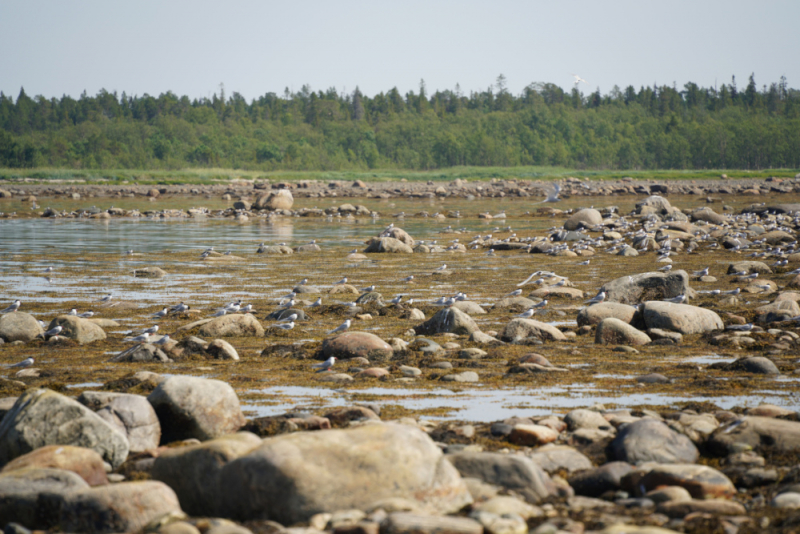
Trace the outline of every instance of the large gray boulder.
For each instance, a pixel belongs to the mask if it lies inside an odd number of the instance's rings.
[[[468,335],[479,330],[478,326],[470,316],[456,308],[452,307],[440,309],[431,319],[413,328],[418,335],[433,335],[441,333],[452,333],[460,335]]]
[[[683,269],[666,273],[654,272],[623,276],[605,284],[601,290],[607,292],[606,301],[619,302],[624,304],[635,305],[643,301],[671,298],[683,294],[690,297],[695,294],[689,286],[689,276]]]
[[[339,359],[347,359],[357,357],[364,357],[371,361],[382,361],[391,358],[394,351],[392,347],[378,336],[365,332],[349,331],[333,337],[325,339],[322,345],[322,354],[326,359],[333,356]]]
[[[658,195],[652,195],[636,204],[636,210],[641,214],[644,208],[651,208],[655,213],[664,214],[671,210],[671,203],[665,198]]]
[[[236,393],[230,385],[223,381],[189,376],[173,376],[161,382],[158,386],[147,398],[154,408],[160,422],[162,431],[162,443],[166,444],[174,441],[193,438],[203,441],[234,432],[243,426],[245,422]]]
[[[378,236],[379,237],[383,236],[392,238],[400,241],[412,247],[414,246],[415,242],[413,238],[404,230],[397,227],[393,227],[387,232],[385,232]]]
[[[5,525],[12,522],[18,523],[29,529],[48,529],[58,525],[60,507],[67,496],[78,491],[85,490],[91,487],[77,474],[68,470],[49,468],[26,468],[0,474],[0,524]]]
[[[564,224],[564,229],[571,231],[577,230],[584,227],[589,228],[602,224],[603,219],[601,214],[598,210],[591,208],[584,208],[573,214]]]
[[[654,419],[642,419],[621,427],[617,436],[610,444],[610,449],[615,460],[624,461],[631,464],[640,464],[648,462],[653,462],[669,464],[676,463],[694,463],[700,455],[696,447],[688,437],[673,430],[662,422]]]
[[[726,274],[731,274],[741,272],[748,274],[758,273],[761,274],[771,274],[773,272],[769,266],[763,262],[757,261],[740,261],[729,264],[729,266]]]
[[[265,209],[268,210],[288,210],[292,208],[293,202],[293,197],[291,193],[288,189],[281,189],[258,197],[253,207],[253,208],[261,210]]]
[[[96,412],[100,417],[127,437],[131,452],[137,453],[157,448],[161,437],[161,426],[155,411],[145,396],[121,393],[93,391],[85,391],[78,398],[79,402]]]
[[[47,329],[49,330],[59,326],[63,327],[60,336],[71,338],[81,344],[89,343],[95,341],[107,339],[104,331],[100,326],[89,320],[75,316],[59,316],[52,320]]]
[[[591,325],[599,324],[603,319],[610,318],[615,318],[629,324],[634,323],[634,318],[637,312],[637,307],[616,302],[602,302],[582,308],[577,315],[577,322],[578,326]]]
[[[152,521],[170,514],[181,514],[181,510],[177,497],[172,489],[164,483],[157,481],[140,481],[119,483],[102,487],[91,488],[68,494],[61,505],[59,524],[60,529],[66,532],[86,532],[97,533],[138,532]]]
[[[0,315],[0,338],[7,342],[20,341],[27,342],[32,340],[45,332],[36,319],[32,315],[22,312],[17,312]]]
[[[70,445],[89,448],[95,451],[114,467],[121,465],[127,457],[129,450],[128,441],[124,434],[115,428],[89,409],[76,401],[53,391],[44,389],[27,390],[19,397],[13,407],[0,422],[0,466],[15,458],[45,445]]]
[[[651,342],[651,338],[645,333],[639,330],[627,323],[617,318],[609,317],[601,321],[597,326],[595,338],[595,343],[602,344],[610,343],[628,345],[644,345]]]
[[[749,446],[755,449],[764,446],[789,453],[800,454],[800,422],[768,417],[752,416],[747,416],[729,425],[724,425],[712,434],[708,442],[709,447],[716,453],[724,455],[740,450],[743,445]]]
[[[380,238],[372,238],[367,244],[367,248],[363,251],[366,253],[379,253],[383,252],[390,253],[413,253],[412,247],[400,240],[390,237],[382,237]]]
[[[264,335],[264,328],[254,316],[249,314],[228,314],[214,319],[202,325],[199,331],[200,336],[216,338],[217,337],[236,337],[253,336],[260,337]]]
[[[511,490],[520,495],[528,502],[535,504],[543,500],[556,495],[557,489],[547,473],[529,458],[515,454],[505,454],[486,452],[460,452],[454,454],[450,454],[446,457],[456,468],[463,477],[476,478],[488,484],[499,486],[507,490]]]
[[[515,318],[509,322],[499,337],[504,341],[511,342],[518,342],[533,338],[537,339],[548,340],[562,341],[566,340],[566,336],[557,328],[552,325],[531,319]]]
[[[156,459],[150,474],[153,479],[162,481],[171,487],[179,498],[182,509],[191,515],[200,516],[212,516],[221,514],[219,488],[222,469],[228,463],[248,453],[261,444],[262,440],[257,436],[248,432],[238,432],[194,445],[169,449],[161,453]]]
[[[137,362],[160,363],[169,362],[172,360],[158,346],[148,343],[139,343],[125,350],[108,360],[110,362],[121,362],[132,363]]]
[[[685,335],[724,329],[724,325],[719,315],[710,310],[690,305],[658,301],[645,302],[642,313],[645,324],[648,329],[661,329],[675,331]]]
[[[287,434],[263,440],[263,444],[248,454],[230,462],[223,467],[218,492],[222,515],[239,520],[268,518],[287,525],[306,521],[316,513],[355,508],[363,510],[380,501],[392,498],[409,499],[444,514],[457,511],[472,501],[466,485],[429,436],[417,428],[395,424],[372,423],[351,429]]]

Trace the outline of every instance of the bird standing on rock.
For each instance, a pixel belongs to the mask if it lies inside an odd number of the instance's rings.
[[[323,362],[312,365],[312,368],[317,369],[317,372],[323,372],[331,370],[337,358],[332,356]]]
[[[20,307],[21,305],[21,301],[19,300],[15,300],[12,304],[5,309],[1,311],[0,312],[1,313],[3,314],[16,312]]]

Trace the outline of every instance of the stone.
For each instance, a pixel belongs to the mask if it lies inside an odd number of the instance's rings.
[[[636,204],[636,209],[640,214],[644,208],[651,208],[656,211],[653,212],[659,214],[664,214],[671,210],[671,205],[667,199],[658,195],[652,195]]]
[[[452,307],[447,307],[439,310],[431,319],[413,328],[417,335],[431,335],[443,333],[452,333],[460,335],[469,335],[474,332],[479,330],[478,326],[470,316],[456,308]]]
[[[67,495],[61,507],[59,525],[64,532],[87,532],[100,533],[133,532],[138,531],[152,521],[171,513],[180,513],[181,509],[176,495],[170,487],[158,481],[141,481],[139,482],[125,482],[102,487],[86,489]]]
[[[374,238],[369,241],[364,252],[367,253],[413,253],[412,247],[401,241],[390,237],[383,237],[379,238]]]
[[[472,301],[465,300],[463,301],[458,301],[453,304],[452,307],[461,311],[469,315],[478,315],[488,313],[481,306],[476,303]]]
[[[90,486],[108,484],[108,479],[105,471],[103,458],[93,450],[86,448],[67,445],[48,445],[34,450],[16,458],[5,465],[2,470],[3,474],[22,469],[39,469],[50,468],[71,471],[77,474]]]
[[[564,229],[571,231],[578,230],[585,227],[588,228],[594,227],[602,224],[603,220],[601,213],[597,210],[592,208],[585,208],[577,211],[564,223]]]
[[[610,448],[613,458],[633,464],[639,464],[647,462],[670,463],[694,463],[699,457],[699,451],[689,438],[672,430],[665,424],[654,419],[643,419],[620,427],[617,437],[612,441]]]
[[[161,426],[155,411],[145,396],[121,393],[94,391],[85,391],[77,398],[79,402],[94,411],[103,419],[126,436],[129,442],[130,452],[136,453],[154,449],[159,446],[161,435]]]
[[[497,309],[510,308],[524,310],[533,307],[537,302],[524,297],[518,296],[516,297],[504,297],[497,301],[492,307],[492,309]]]
[[[31,529],[48,529],[59,524],[59,510],[65,498],[69,495],[90,487],[78,474],[71,471],[51,468],[26,468],[0,473],[0,524],[6,525],[15,522]]]
[[[320,512],[353,508],[366,509],[373,503],[393,497],[415,501],[444,513],[456,512],[472,500],[462,479],[427,434],[414,427],[399,424],[373,423],[348,429],[286,434],[265,439],[260,447],[224,465],[218,490],[223,515],[240,520],[269,518],[284,524],[303,522]]]
[[[795,510],[800,509],[800,493],[796,492],[786,492],[778,495],[773,498],[770,505],[776,508],[779,508]]]
[[[606,431],[613,431],[613,426],[597,411],[586,409],[575,409],[566,414],[564,421],[570,431],[575,431],[582,428],[599,429]]]
[[[684,487],[678,486],[667,486],[651,490],[645,493],[645,497],[657,504],[664,502],[684,502],[692,500],[691,494]]]
[[[499,515],[512,514],[518,515],[524,519],[543,517],[544,513],[542,509],[517,498],[509,496],[494,496],[485,501],[472,506],[473,511],[487,512]]]
[[[17,457],[47,445],[69,445],[88,448],[93,450],[114,467],[121,465],[127,457],[129,450],[129,445],[125,436],[93,412],[76,401],[53,391],[44,389],[31,389],[22,394],[0,423],[0,464],[5,464]]]
[[[380,534],[484,534],[484,527],[481,523],[471,518],[434,515],[423,515],[406,512],[396,512],[391,514],[381,523]]]
[[[352,358],[361,357],[366,358],[370,361],[385,361],[391,358],[394,352],[391,346],[379,337],[371,333],[354,331],[348,331],[333,337],[323,340],[322,347],[323,360],[333,356],[341,360]]]
[[[166,276],[166,272],[162,269],[158,267],[144,267],[146,268],[137,269],[132,272],[134,277],[141,278],[162,278]]]
[[[569,484],[574,489],[577,494],[594,497],[598,497],[605,493],[618,490],[621,486],[621,482],[624,477],[633,471],[634,467],[625,462],[612,461],[597,468],[579,472],[569,478]]]
[[[398,227],[393,227],[387,232],[382,233],[383,236],[389,237],[400,241],[412,247],[413,247],[415,243],[413,238],[404,230]]]
[[[600,303],[585,307],[578,312],[577,319],[578,326],[591,325],[599,324],[603,319],[610,318],[615,318],[629,324],[632,323],[637,312],[637,307],[616,302],[602,302]]]
[[[736,494],[736,489],[730,479],[718,470],[704,465],[688,464],[673,464],[671,465],[658,465],[650,467],[645,475],[637,478],[637,486],[644,487],[646,492],[664,486],[679,486],[685,488],[694,499],[731,498]]]
[[[58,316],[50,322],[47,330],[53,329],[57,326],[61,326],[62,330],[59,336],[70,338],[81,344],[83,344],[106,339],[106,335],[102,328],[91,321],[75,316]]]
[[[37,319],[31,315],[23,312],[17,311],[0,315],[0,337],[6,342],[22,341],[26,343],[35,339],[45,332],[39,324]]]
[[[221,339],[216,339],[210,342],[206,350],[209,355],[214,359],[223,360],[237,361],[240,359],[237,351],[231,344]]]
[[[744,272],[747,274],[759,273],[760,274],[773,274],[771,268],[764,263],[759,261],[741,261],[729,264],[727,271],[727,274],[731,274],[739,272]]]
[[[447,458],[464,477],[478,478],[485,483],[492,484],[514,492],[520,495],[529,503],[536,504],[542,500],[556,495],[557,489],[550,477],[536,464],[529,458],[520,455],[483,452],[459,452],[452,454],[448,454]]]
[[[531,319],[517,318],[513,318],[507,325],[499,337],[504,341],[516,343],[527,340],[531,338],[547,340],[562,341],[567,339],[565,335],[557,328],[549,324]]]
[[[512,431],[508,437],[508,441],[516,445],[537,447],[555,441],[558,437],[559,433],[557,431],[545,426],[530,424],[518,424],[513,427]]]
[[[211,321],[202,325],[199,331],[200,336],[213,337],[238,337],[251,336],[262,337],[264,334],[264,329],[255,317],[249,314],[229,314],[215,318]]]
[[[528,530],[527,522],[521,516],[514,514],[507,514],[501,515],[489,512],[474,510],[470,514],[470,518],[479,522],[483,527],[485,534],[527,534]]]
[[[758,356],[740,359],[726,367],[732,370],[740,370],[746,372],[757,374],[780,374],[780,370],[778,368],[772,361],[765,357]]]
[[[588,469],[592,469],[593,465],[590,459],[573,447],[562,445],[549,444],[536,449],[529,454],[530,458],[546,472],[549,474],[553,474],[563,470],[570,473]]]
[[[555,298],[570,299],[581,299],[585,296],[584,292],[577,288],[564,286],[560,287],[552,286],[544,286],[533,291],[529,296],[530,297],[545,299],[543,298],[551,299]]]
[[[452,374],[444,376],[441,380],[447,382],[455,382],[474,383],[479,381],[479,376],[476,372],[472,371],[466,371],[460,373]]]
[[[173,361],[159,347],[150,343],[139,343],[125,350],[108,360],[110,362],[118,363],[121,362],[131,363],[138,362],[154,362],[161,363]]]
[[[656,509],[657,512],[674,518],[683,518],[690,514],[695,513],[729,516],[743,516],[747,514],[746,509],[740,503],[724,500],[692,500],[690,501],[672,501],[659,504]]]
[[[722,454],[737,452],[743,444],[757,450],[761,446],[784,452],[800,452],[800,422],[786,420],[769,417],[746,416],[730,425],[724,425],[712,434],[708,441],[708,445],[712,451]]]
[[[220,499],[218,491],[222,469],[228,463],[250,452],[261,444],[261,439],[249,432],[238,432],[193,445],[168,449],[163,452],[156,458],[150,473],[151,478],[166,483],[174,490],[184,511],[195,516],[219,515],[222,511],[219,506]]]
[[[671,298],[683,294],[690,296],[694,294],[689,285],[689,277],[685,270],[675,270],[667,273],[657,272],[642,273],[629,276],[623,276],[603,285],[602,290],[607,293],[606,301],[617,302],[625,304],[634,305],[644,301]]]
[[[679,332],[684,335],[702,333],[724,329],[724,325],[719,315],[710,310],[690,305],[656,301],[649,301],[644,303],[643,316],[647,328],[657,328]]]
[[[604,319],[598,323],[595,336],[595,343],[602,344],[621,344],[635,346],[647,344],[651,342],[651,338],[645,333],[639,330],[627,323],[619,319],[612,317]]]
[[[259,196],[256,200],[253,208],[261,210],[291,210],[293,203],[293,197],[291,193],[288,189],[279,189],[268,194]]]
[[[163,381],[146,399],[152,404],[161,423],[163,444],[179,440],[194,438],[202,441],[215,438],[235,431],[244,425],[245,421],[241,411],[238,398],[232,387],[224,381],[188,376],[172,376]]]

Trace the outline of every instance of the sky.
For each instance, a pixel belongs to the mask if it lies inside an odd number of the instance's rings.
[[[509,91],[517,95],[532,82],[549,82],[571,90],[574,73],[589,82],[580,84],[581,91],[608,93],[614,86],[683,85],[690,80],[702,86],[730,83],[732,74],[743,88],[752,72],[759,87],[786,77],[790,87],[800,88],[800,0],[642,0],[454,1],[442,0],[364,1],[180,0],[138,0],[131,2],[107,0],[0,0],[0,91],[16,98],[22,86],[29,96],[95,95],[100,89],[131,95],[173,93],[199,99],[219,92],[222,83],[227,96],[236,91],[249,100],[269,92],[299,91],[306,84],[314,91],[335,88],[338,93],[351,93],[356,87],[369,96],[397,87],[400,92],[418,91],[422,79],[429,93],[459,87],[464,94],[489,88],[503,73]]]

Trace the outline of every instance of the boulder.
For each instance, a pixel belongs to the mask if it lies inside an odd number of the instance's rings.
[[[59,316],[52,320],[47,329],[50,330],[57,326],[61,326],[62,330],[59,336],[70,338],[81,344],[89,343],[95,341],[106,339],[106,335],[103,329],[99,326],[91,321],[75,316]]]
[[[760,274],[772,274],[771,268],[764,263],[759,261],[739,261],[741,262],[730,263],[726,274],[731,274],[739,272],[744,272],[747,274],[759,273]]]
[[[701,333],[724,329],[724,325],[718,314],[710,310],[690,305],[658,301],[649,301],[644,304],[642,315],[647,329],[653,328],[676,331],[684,335]]]
[[[463,477],[477,478],[485,483],[495,485],[514,492],[522,496],[527,502],[535,504],[543,500],[556,495],[557,489],[550,477],[535,463],[529,458],[515,454],[506,454],[486,452],[460,452],[453,454],[448,454],[447,458]]]
[[[729,219],[726,215],[717,213],[707,207],[703,207],[692,211],[691,216],[692,221],[705,221],[713,224],[722,225],[728,223]]]
[[[633,464],[639,464],[647,462],[670,463],[695,463],[699,456],[699,452],[689,438],[676,432],[660,421],[653,419],[642,419],[621,427],[617,436],[610,445],[610,451],[615,459]]]
[[[143,278],[162,278],[166,276],[166,272],[162,269],[158,267],[144,267],[146,268],[137,269],[132,272],[134,277]]]
[[[616,302],[602,302],[582,308],[577,315],[577,322],[578,326],[591,325],[595,325],[607,318],[615,318],[629,324],[633,322],[637,311],[637,307]]]
[[[213,359],[238,361],[239,357],[238,353],[232,345],[226,341],[220,339],[216,339],[209,343],[206,351]]]
[[[96,414],[76,401],[53,391],[44,389],[35,389],[24,392],[0,423],[0,464],[4,464],[17,457],[47,445],[70,445],[92,449],[114,467],[119,466],[128,457],[129,445],[125,436]]]
[[[565,445],[560,445],[550,444],[533,450],[529,457],[547,473],[552,474],[562,471],[570,473],[587,469],[592,469],[593,465],[590,459],[580,452],[573,448]]]
[[[168,514],[180,514],[181,510],[177,497],[172,489],[164,483],[156,481],[142,481],[138,482],[125,482],[97,488],[91,488],[68,494],[64,500],[60,511],[59,526],[62,531],[69,532],[113,533],[120,532],[137,532],[144,528],[147,524]]]
[[[108,479],[105,471],[103,458],[93,450],[86,448],[67,445],[49,445],[34,450],[16,458],[5,465],[2,470],[3,474],[22,469],[41,469],[50,468],[71,471],[77,474],[90,486],[108,484]]]
[[[571,231],[578,230],[585,227],[590,228],[602,224],[603,220],[601,213],[597,210],[592,208],[584,208],[574,213],[564,224],[564,229]]]
[[[112,362],[158,362],[160,363],[169,362],[172,360],[158,346],[148,343],[139,343],[127,349],[107,361]]]
[[[569,484],[574,489],[577,494],[587,496],[598,497],[607,492],[614,491],[620,489],[622,479],[627,475],[634,470],[634,467],[625,462],[612,461],[593,469],[579,472],[569,478]]]
[[[394,351],[391,346],[379,337],[371,333],[354,331],[348,331],[334,337],[325,339],[322,345],[322,354],[326,359],[333,356],[339,359],[346,359],[358,357],[364,357],[371,361],[383,361],[392,357]]]
[[[288,189],[282,189],[263,195],[259,196],[256,200],[253,208],[261,210],[291,210],[293,203],[293,197],[291,193]]]
[[[640,214],[644,208],[652,208],[657,214],[664,214],[671,210],[671,203],[665,198],[658,195],[652,195],[636,204],[636,209]]]
[[[645,333],[639,330],[627,323],[617,318],[610,317],[602,320],[597,326],[595,338],[595,343],[602,344],[606,344],[610,343],[628,345],[644,345],[651,342],[651,338]]]
[[[321,247],[315,243],[307,243],[309,244],[300,245],[295,247],[294,251],[300,253],[313,253],[322,251]]]
[[[484,526],[479,522],[471,518],[461,517],[423,514],[404,511],[398,511],[388,515],[380,524],[380,533],[385,534],[484,534]],[[496,532],[498,534],[511,534],[503,532]]]
[[[510,321],[500,335],[500,339],[504,341],[516,343],[532,338],[560,341],[566,340],[566,336],[557,328],[549,324],[531,319],[515,318]]]
[[[412,247],[414,246],[414,240],[407,232],[402,229],[397,227],[393,227],[387,232],[382,233],[379,237],[389,237],[400,241]]]
[[[369,241],[365,250],[363,251],[366,253],[380,253],[384,252],[389,253],[413,253],[412,247],[401,241],[390,237],[383,237],[381,238],[374,238]]]
[[[641,273],[629,276],[623,276],[605,284],[601,290],[607,293],[606,301],[617,302],[634,305],[643,301],[670,298],[683,294],[690,296],[694,294],[689,285],[689,276],[683,269],[666,273],[658,272]]]
[[[235,431],[244,425],[245,420],[240,408],[238,397],[231,386],[224,381],[187,376],[172,376],[163,381],[147,398],[155,410],[162,427],[162,443],[192,438],[203,440],[212,439]]]
[[[212,516],[221,514],[219,505],[220,499],[219,490],[221,471],[226,464],[248,453],[261,444],[261,438],[249,432],[239,432],[234,434],[230,434],[198,444],[168,449],[156,458],[150,473],[151,478],[165,483],[171,487],[177,495],[183,510],[193,516]]]
[[[736,494],[736,489],[730,479],[718,470],[704,465],[688,464],[652,465],[643,476],[636,476],[636,485],[648,491],[665,486],[677,486],[685,488],[694,499],[731,498]]]
[[[580,429],[600,429],[606,431],[613,431],[612,425],[597,411],[586,409],[575,409],[566,414],[564,420],[569,430],[573,432]]]
[[[200,336],[215,337],[234,337],[255,336],[260,337],[264,335],[264,328],[253,315],[249,314],[228,314],[214,319],[202,325],[199,331]]]
[[[428,435],[414,427],[396,424],[373,423],[349,429],[286,434],[264,440],[263,444],[248,454],[228,463],[223,467],[218,490],[222,515],[240,520],[268,518],[287,525],[307,521],[316,513],[353,508],[368,509],[373,503],[392,498],[408,499],[444,513],[456,512],[472,501],[464,482]]]
[[[89,485],[77,474],[71,471],[51,468],[26,468],[0,473],[0,524],[7,525],[12,522],[20,524],[29,529],[49,529],[59,524],[59,509],[67,496],[79,491],[88,489]]]
[[[31,315],[26,313],[17,311],[17,312],[0,315],[0,336],[5,342],[9,342],[19,341],[28,342],[43,334],[44,332],[37,319]]]
[[[126,436],[129,443],[130,451],[135,453],[142,452],[158,447],[161,436],[161,426],[155,411],[145,396],[121,393],[98,391],[85,391],[77,398],[79,402],[94,411],[103,419]]]
[[[579,299],[584,298],[585,294],[582,290],[572,287],[568,287],[564,286],[558,287],[552,285],[550,286],[544,286],[533,291],[529,296],[530,297],[545,299],[559,298],[568,299]]]
[[[717,453],[724,455],[741,450],[742,444],[757,449],[762,447],[795,454],[800,453],[800,422],[769,417],[747,416],[729,425],[723,425],[709,437],[708,446]]]
[[[480,315],[488,313],[479,305],[475,301],[463,300],[462,301],[458,301],[453,304],[452,308],[459,310],[464,313],[470,315]]]
[[[468,335],[479,330],[478,326],[470,316],[456,308],[452,307],[440,309],[431,319],[413,328],[417,335],[431,335],[443,333],[452,333],[460,335]]]

